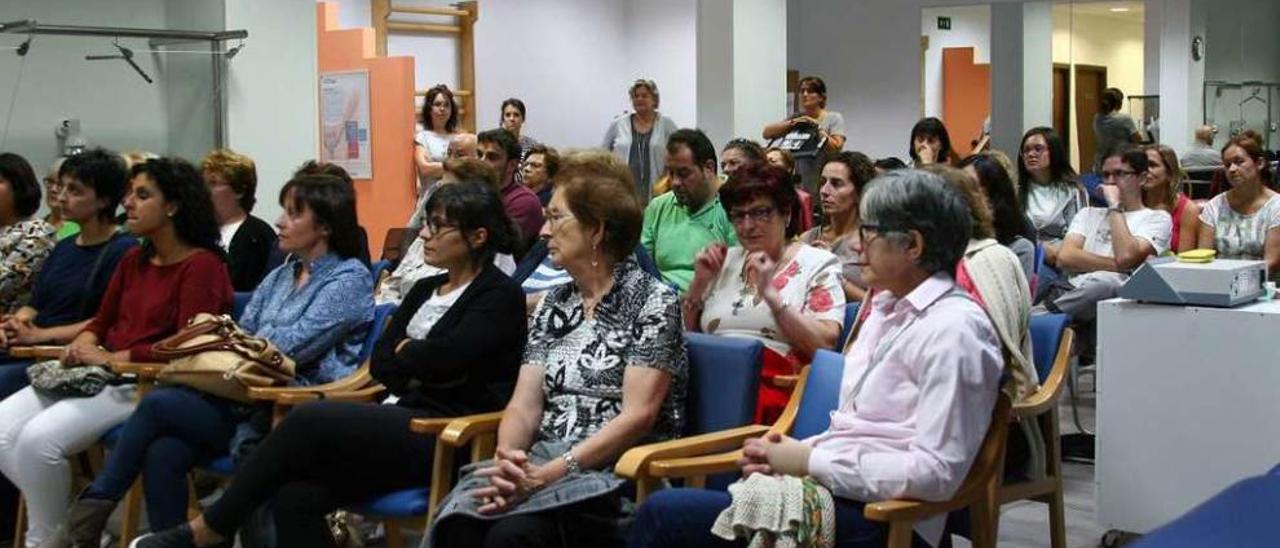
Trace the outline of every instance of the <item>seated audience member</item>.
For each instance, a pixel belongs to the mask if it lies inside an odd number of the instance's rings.
[[[452,159],[479,159],[477,138],[474,133],[453,133],[453,137],[449,140],[446,157],[441,164],[441,171],[436,177],[435,182],[447,176],[448,170],[444,163]],[[402,250],[408,249],[414,241],[418,240],[418,234],[425,222],[425,205],[431,190],[429,189],[418,197],[414,210],[409,218],[400,248]]]
[[[279,547],[332,546],[333,541],[325,517],[329,512],[391,491],[428,485],[435,438],[411,433],[409,423],[415,418],[457,416],[499,410],[511,396],[526,338],[522,296],[517,285],[493,266],[493,254],[512,251],[516,230],[504,214],[499,195],[483,185],[466,182],[442,186],[434,191],[426,206],[432,211],[420,236],[427,241],[427,260],[446,272],[420,281],[393,315],[371,358],[371,374],[397,398],[394,404],[374,405],[339,402],[317,402],[294,409],[263,441],[238,470],[222,497],[194,520],[137,540],[138,548],[226,545],[256,509],[271,501]]]
[[[797,188],[801,188],[811,195],[818,193],[819,175],[826,156],[841,151],[846,141],[846,132],[845,121],[842,114],[836,111],[827,109],[827,88],[822,78],[815,76],[807,76],[800,79],[798,83],[800,110],[787,118],[767,125],[763,128],[762,137],[767,140],[775,140],[783,137],[795,130],[807,127],[816,128],[822,142],[817,150],[796,154],[796,171],[799,177]]]
[[[1201,223],[1198,233],[1198,248],[1216,249],[1218,258],[1235,259],[1266,260],[1268,271],[1274,275],[1280,268],[1280,195],[1265,186],[1264,182],[1270,169],[1259,134],[1247,130],[1229,141],[1222,151],[1222,159],[1231,188],[1205,203],[1199,217]]]
[[[719,191],[721,201],[742,245],[730,247],[713,241],[696,256],[694,276],[684,300],[684,327],[693,331],[760,340],[766,346],[755,416],[757,424],[770,424],[780,415],[791,389],[773,384],[775,376],[796,374],[802,365],[809,363],[815,350],[834,347],[841,330],[844,316],[845,293],[841,285],[841,261],[832,253],[792,239],[795,234],[792,212],[796,206],[794,187],[784,171],[770,166],[753,166],[736,172]]]
[[[704,133],[696,129],[680,129],[672,134],[666,145],[666,164],[671,182],[671,190],[651,201],[645,209],[641,237],[641,243],[653,259],[663,279],[683,291],[687,290],[694,274],[694,260],[699,251],[712,242],[720,242],[731,246],[737,244],[735,233],[722,207],[714,186],[718,180],[714,147]]]
[[[0,153],[0,215],[0,276],[0,314],[7,316],[29,302],[35,277],[56,243],[56,229],[44,220],[34,216],[41,203],[41,188],[33,169],[23,157],[12,153]]]
[[[867,185],[876,175],[870,159],[860,152],[844,151],[830,156],[822,170],[820,193],[824,224],[803,233],[799,238],[803,243],[830,251],[839,258],[841,265],[839,280],[847,302],[860,302],[865,294],[865,284],[860,277],[860,268],[864,259],[854,250],[860,247],[858,236],[860,197]]]
[[[354,188],[354,181],[346,170],[338,164],[308,160],[293,173],[293,178],[298,178],[304,175],[327,175],[339,178]],[[357,243],[359,247],[359,251],[356,257],[367,266],[371,265],[371,258],[368,235],[366,230],[361,224],[355,224],[355,230],[357,234]],[[282,248],[276,246],[277,254],[281,254]],[[280,263],[272,264],[273,269]]]
[[[1222,156],[1219,150],[1214,148],[1213,142],[1217,132],[1216,127],[1209,125],[1201,125],[1194,131],[1194,141],[1188,150],[1182,157],[1180,166],[1184,168],[1215,168],[1223,166]]]
[[[523,175],[523,184],[537,195],[540,203],[544,207],[549,203],[554,186],[554,179],[559,168],[560,157],[556,150],[541,144],[536,144],[528,149],[520,171]]]
[[[873,164],[876,170],[877,177],[881,176],[890,171],[892,171],[906,168],[908,166],[902,160],[896,157],[887,157],[876,160]]]
[[[758,143],[747,139],[738,138],[729,141],[721,152],[720,168],[723,175],[726,179],[730,177],[740,168],[753,165],[761,164],[766,162],[764,150]]]
[[[286,183],[279,198],[284,211],[276,225],[280,230],[279,244],[290,255],[289,261],[270,272],[255,291],[237,323],[247,332],[265,338],[297,363],[295,384],[319,384],[344,378],[354,371],[373,316],[373,305],[368,270],[356,257],[355,190],[339,178],[326,175],[303,175]],[[67,511],[67,521],[42,548],[73,548],[96,545],[110,514],[138,477],[145,473],[148,524],[157,530],[176,527],[186,520],[187,473],[197,462],[225,454],[230,449],[244,450],[245,431],[255,429],[242,418],[253,414],[254,408],[183,386],[163,386],[146,393],[125,425],[102,470]],[[255,440],[265,433],[251,432]]]
[[[661,149],[677,129],[675,122],[659,112],[660,94],[655,82],[647,79],[637,79],[630,87],[628,91],[633,111],[619,116],[610,123],[601,141],[601,148],[610,151],[621,161],[629,166],[636,195],[644,203],[650,202],[650,197],[659,194],[652,190],[656,185],[655,180],[664,175],[667,171]]]
[[[987,313],[1005,351],[1006,366],[1011,378],[1005,385],[1012,400],[1016,401],[1033,393],[1040,382],[1032,360],[1030,332],[1031,293],[1021,260],[1012,249],[999,243],[996,237],[992,210],[982,187],[974,177],[964,171],[934,163],[923,170],[938,175],[949,185],[961,192],[971,216],[971,237],[955,276],[956,284],[967,292]]]
[[[215,215],[220,228],[222,248],[226,251],[233,287],[236,291],[249,292],[254,290],[268,271],[269,258],[276,245],[276,234],[270,224],[250,214],[256,202],[256,189],[257,179],[255,162],[250,158],[227,149],[218,149],[209,153],[201,162],[202,175],[209,188]]]
[[[58,204],[64,222],[77,224],[80,229],[77,235],[58,242],[36,276],[30,301],[0,323],[0,345],[4,348],[42,344],[67,344],[87,325],[94,314],[121,257],[137,243],[135,239],[118,231],[113,221],[116,210],[125,191],[128,177],[123,161],[115,153],[101,149],[92,149],[66,159],[60,166]],[[25,368],[33,362],[27,359],[0,364],[0,399],[6,398],[29,384]]]
[[[441,175],[449,144],[456,133],[460,117],[453,93],[446,85],[440,84],[431,88],[426,92],[420,115],[422,130],[416,133],[414,139],[414,157],[418,180],[416,195],[420,197],[430,191]]]
[[[1002,372],[1000,342],[985,313],[954,283],[952,274],[969,240],[971,218],[963,197],[934,175],[917,171],[895,171],[870,184],[861,204],[865,280],[877,293],[868,305],[871,311],[846,357],[842,390],[827,431],[802,441],[775,434],[746,441],[740,463],[747,481],[763,482],[775,474],[803,478],[808,487],[828,490],[834,498],[835,538],[838,546],[883,547],[887,539],[887,525],[870,522],[863,517],[863,503],[898,498],[940,501],[951,498],[962,484],[988,429]],[[666,489],[654,494],[641,506],[631,529],[630,547],[702,547],[730,545],[711,534],[713,521],[732,503],[728,492],[688,489]],[[915,541],[938,545],[945,515],[917,523]]]
[[[909,154],[912,160],[913,166],[917,168],[937,163],[949,165],[953,163],[954,153],[948,131],[942,121],[934,117],[927,117],[918,121],[911,130]]]
[[[1021,266],[1025,279],[1029,281],[1033,279],[1036,266],[1034,234],[1018,202],[1017,190],[1008,173],[999,161],[988,152],[967,157],[961,163],[961,167],[978,185],[985,203],[989,207],[994,239],[1015,254]]]
[[[49,211],[44,220],[57,230],[56,237],[59,241],[67,237],[77,234],[81,228],[76,222],[68,220],[63,214],[58,203],[59,196],[63,187],[60,175],[61,167],[67,157],[59,156],[51,165],[44,179],[45,204]]]
[[[500,183],[500,192],[507,214],[521,231],[521,239],[520,254],[531,245],[539,232],[544,221],[541,203],[536,195],[529,189],[515,182],[514,173],[519,167],[520,148],[514,136],[506,130],[496,129],[483,132],[478,135],[478,148],[481,158],[492,166],[499,175]]]
[[[131,169],[130,191],[124,201],[128,231],[144,240],[143,245],[129,250],[121,259],[93,320],[67,346],[61,360],[64,367],[99,366],[116,361],[154,362],[152,344],[177,332],[199,313],[223,314],[231,311],[233,296],[228,270],[218,242],[219,233],[208,191],[197,168],[180,159],[164,158],[147,160]],[[24,494],[28,511],[27,541],[31,547],[43,542],[63,519],[72,495],[72,472],[68,458],[90,447],[109,429],[125,421],[134,410],[134,385],[108,385],[93,396],[70,398],[49,397],[28,386],[0,403],[0,469]]]
[[[1143,187],[1143,202],[1147,207],[1164,211],[1170,214],[1172,222],[1169,250],[1176,254],[1196,248],[1199,225],[1200,207],[1182,192],[1182,184],[1185,176],[1174,150],[1166,145],[1149,145],[1144,148],[1149,160],[1149,168]]]
[[[638,240],[642,213],[627,167],[607,152],[567,154],[548,212],[549,249],[554,261],[569,272],[573,282],[552,288],[534,314],[519,379],[498,431],[496,457],[465,476],[440,505],[440,513],[428,532],[428,546],[619,546],[623,540],[618,518],[624,517],[623,480],[610,473],[615,459],[633,445],[672,438],[682,429],[687,369],[677,292],[642,271],[630,255]]]
[[[375,297],[378,304],[393,303],[398,305],[420,279],[444,273],[443,269],[427,262],[425,252],[425,240],[417,236],[406,250],[399,264],[376,288]],[[445,170],[437,186],[465,182],[482,185],[498,193],[499,187],[497,175],[489,164],[477,159],[451,159],[445,161]],[[505,274],[509,276],[517,268],[514,259],[509,253],[495,253],[494,264]]]
[[[1059,255],[1059,264],[1071,277],[1055,279],[1042,297],[1041,306],[1052,312],[1066,313],[1078,324],[1091,324],[1096,315],[1096,303],[1115,296],[1131,271],[1141,265],[1150,256],[1157,256],[1167,250],[1172,224],[1169,214],[1160,210],[1147,208],[1142,201],[1142,186],[1147,181],[1148,155],[1139,148],[1129,146],[1105,155],[1103,163],[1103,194],[1108,206],[1084,208],[1073,220]]]
[[[1022,140],[1018,164],[1019,200],[1033,226],[1038,244],[1043,248],[1045,264],[1056,267],[1059,250],[1076,213],[1089,205],[1085,188],[1075,180],[1076,174],[1071,166],[1065,143],[1052,128],[1036,127],[1026,132]]]
[[[768,164],[778,167],[794,175],[795,171],[795,160],[789,152],[780,148],[775,147],[771,147],[766,150],[765,158]]]

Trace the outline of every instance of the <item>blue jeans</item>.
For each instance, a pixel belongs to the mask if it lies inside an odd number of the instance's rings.
[[[711,533],[711,528],[719,514],[731,504],[731,498],[728,492],[695,489],[667,489],[658,492],[646,500],[639,508],[631,527],[628,548],[714,548],[747,546],[746,540],[727,541]],[[835,497],[836,546],[844,548],[882,548],[887,540],[888,525],[867,520],[862,516],[864,503]],[[917,536],[912,540],[915,545],[928,546]]]
[[[185,523],[188,498],[186,475],[201,459],[225,454],[237,424],[232,411],[234,403],[184,387],[159,387],[147,394],[127,422],[116,445],[109,453],[103,469],[83,496],[88,498],[120,500],[141,473],[145,474],[144,491],[149,519],[153,530],[162,530]]]

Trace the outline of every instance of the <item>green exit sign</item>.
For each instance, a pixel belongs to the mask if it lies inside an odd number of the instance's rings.
[[[941,17],[937,17],[937,28],[940,30],[951,30],[951,22],[952,22],[950,17]]]

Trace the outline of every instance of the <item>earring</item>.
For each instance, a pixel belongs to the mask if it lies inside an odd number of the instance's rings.
[[[598,255],[599,256],[598,244],[593,247],[593,257],[591,261],[592,267],[599,267]]]

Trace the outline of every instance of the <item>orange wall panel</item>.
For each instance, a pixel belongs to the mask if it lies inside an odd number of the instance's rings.
[[[372,28],[338,29],[338,4],[321,1],[316,8],[318,72],[322,73],[339,71],[368,70],[370,85],[370,132],[373,179],[356,179],[355,185],[358,202],[357,214],[360,222],[368,232],[373,260],[378,259],[387,230],[405,225],[416,202],[416,176],[413,159],[413,142],[415,127],[414,96],[414,60],[408,56],[376,57],[374,43],[375,35]],[[317,143],[318,152],[322,143]]]
[[[974,64],[974,47],[959,48],[944,48],[942,54],[943,108],[943,120],[948,130],[955,152],[962,157],[967,156],[972,148],[971,142],[980,137],[983,123],[990,111],[990,64]]]

